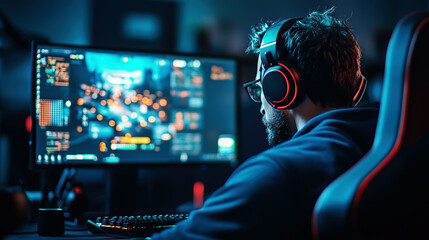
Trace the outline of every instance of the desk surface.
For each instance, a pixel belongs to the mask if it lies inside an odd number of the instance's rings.
[[[67,240],[76,239],[83,240],[88,239],[92,240],[97,239],[124,239],[105,235],[95,235],[91,234],[88,230],[83,227],[71,227],[66,225],[66,230],[63,236],[53,237],[40,236],[37,232],[37,224],[29,224],[24,226],[23,226],[13,234],[6,236],[3,240],[17,240],[22,239],[51,240],[55,239],[56,240]]]

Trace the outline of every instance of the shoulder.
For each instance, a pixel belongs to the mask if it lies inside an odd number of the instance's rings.
[[[350,166],[361,157],[364,153],[368,151],[372,144],[378,115],[378,104],[365,107],[334,110],[322,114],[310,120],[293,138],[263,152],[248,160],[243,163],[243,167],[262,166],[278,169],[276,171],[284,173],[288,172],[288,176],[295,176],[306,173],[313,174],[319,172],[336,172]]]

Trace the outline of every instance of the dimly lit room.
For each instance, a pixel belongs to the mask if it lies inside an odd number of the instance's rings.
[[[39,0],[0,0],[0,239],[313,239],[414,239],[428,227],[429,199],[424,192],[428,185],[429,114],[425,96],[429,89],[429,60],[429,0],[303,0],[299,1],[271,0],[260,1],[250,0],[77,0],[69,1]]]

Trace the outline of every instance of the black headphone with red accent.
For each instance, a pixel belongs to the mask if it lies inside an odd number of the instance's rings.
[[[283,61],[278,60],[279,54],[276,47],[276,43],[281,40],[282,34],[296,22],[303,18],[290,18],[276,23],[269,27],[263,36],[260,48],[260,55],[262,64],[266,70],[261,78],[262,90],[267,101],[271,106],[279,110],[288,109],[292,109],[299,105],[305,95],[301,80],[301,76],[298,71],[294,69],[291,65]],[[353,99],[353,106],[356,106],[362,98],[367,85],[366,79],[362,76],[361,80],[357,87],[357,91]]]

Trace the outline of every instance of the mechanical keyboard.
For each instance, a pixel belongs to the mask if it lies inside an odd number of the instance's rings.
[[[171,228],[175,226],[175,224],[188,218],[189,214],[165,214],[163,215],[147,215],[125,216],[111,216],[97,217],[94,221],[90,220],[87,220],[88,229],[91,233],[96,234],[101,234],[116,235],[128,237],[150,237],[153,233],[161,231],[165,229]]]

